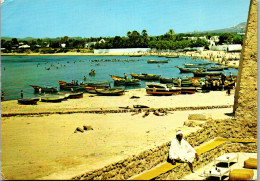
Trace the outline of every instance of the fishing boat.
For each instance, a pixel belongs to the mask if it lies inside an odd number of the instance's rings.
[[[203,68],[204,66],[204,65],[190,64],[185,64],[183,65],[187,68]]]
[[[59,94],[64,95],[68,95],[68,98],[72,99],[83,98],[83,92],[71,93],[59,92]]]
[[[91,70],[89,73],[90,76],[94,76],[95,74],[95,70]]]
[[[222,67],[216,67],[212,68],[206,68],[206,71],[224,71],[224,68]]]
[[[101,95],[108,96],[116,96],[123,95],[125,93],[125,89],[121,88],[113,88],[97,89],[95,88],[96,93]]]
[[[66,100],[64,99],[68,96],[62,95],[45,95],[47,96],[42,96],[41,99],[42,102],[60,102],[64,100]]]
[[[178,58],[180,57],[176,55],[170,56],[171,55],[167,56],[164,57],[168,58]]]
[[[79,85],[70,83],[63,81],[58,81],[58,82],[60,86],[60,90],[69,90],[73,89],[75,91],[80,90],[84,90],[85,88],[85,84],[77,84]]]
[[[166,78],[160,77],[160,83],[173,83],[173,80],[175,79],[171,78]]]
[[[230,68],[227,66],[211,66],[211,68],[224,68],[222,69],[226,70]]]
[[[113,80],[114,80],[114,84],[117,85],[124,85],[128,86],[129,84],[129,86],[134,85],[139,85],[141,84],[139,79],[128,79],[128,78],[126,79],[123,77],[112,75],[110,75]]]
[[[159,63],[168,63],[168,60],[148,60],[147,62],[148,64]]]
[[[25,98],[27,99],[22,98],[24,99],[18,99],[18,104],[27,105],[36,105],[39,100],[39,98]]]
[[[212,64],[211,62],[206,62],[208,63],[200,63],[196,65],[200,65],[204,66]]]
[[[198,77],[213,76],[218,76],[224,74],[223,71],[215,72],[205,72],[195,71],[193,72],[194,76],[194,77]]]
[[[32,86],[34,88],[34,92],[37,93],[39,93],[39,89],[41,89],[41,92],[44,93],[44,92],[47,93],[54,93],[58,92],[57,88],[55,87],[45,87],[34,85],[29,85]]]
[[[131,77],[132,75],[132,78],[136,79],[145,80],[159,80],[161,76],[162,75],[156,75],[143,73],[141,74],[130,73]]]
[[[96,90],[94,89],[102,89],[109,88],[111,87],[109,82],[103,82],[99,83],[89,83],[85,84],[85,91],[89,93],[96,93]]]
[[[130,55],[130,57],[142,57],[142,55]]]
[[[184,94],[193,94],[201,90],[203,90],[199,87],[181,87],[181,93]]]
[[[181,93],[181,88],[170,86],[168,87],[167,85],[158,83],[146,83],[146,92],[147,94],[156,95],[173,95],[173,94],[177,95]]]
[[[188,79],[181,79],[181,86],[184,87],[188,87],[193,86],[193,82]],[[174,79],[173,81],[173,85],[176,86],[178,86],[178,79]]]
[[[194,71],[199,70],[199,68],[184,68],[176,66],[180,71],[182,73],[192,73]]]

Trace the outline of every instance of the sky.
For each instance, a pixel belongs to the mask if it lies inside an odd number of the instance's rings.
[[[182,33],[191,32],[195,30],[202,31],[219,29],[231,27],[243,22],[247,21],[250,0],[5,0],[1,2],[1,36],[7,36],[19,38],[30,37],[41,38],[48,37],[52,38],[65,36],[74,37],[78,36],[85,37],[104,37],[125,36],[128,31],[136,30],[140,32],[143,30],[147,30],[148,35],[161,35],[166,33],[169,29],[173,29],[177,33]]]

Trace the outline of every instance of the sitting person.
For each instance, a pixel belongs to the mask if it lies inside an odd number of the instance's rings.
[[[143,118],[149,115],[150,113],[148,109],[143,116]]]
[[[196,157],[196,160],[198,160],[198,155],[195,150],[186,140],[182,139],[183,135],[182,131],[178,130],[176,134],[176,138],[173,139],[169,150],[169,159],[172,160],[173,165],[177,164],[176,163],[176,161],[181,162],[187,162],[193,174],[193,167],[192,163],[195,157]]]

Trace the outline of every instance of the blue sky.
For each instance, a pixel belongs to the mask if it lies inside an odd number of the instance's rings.
[[[112,37],[117,35],[122,36],[126,36],[127,31],[131,31],[136,30],[140,32],[145,29],[149,35],[160,35],[166,33],[169,29],[173,29],[177,33],[191,32],[195,30],[203,31],[207,30],[220,29],[234,26],[242,22],[247,21],[250,0],[5,0],[1,5],[1,36],[8,36],[20,38],[27,37],[58,37],[67,36],[71,37],[75,36],[88,37],[108,36]]]

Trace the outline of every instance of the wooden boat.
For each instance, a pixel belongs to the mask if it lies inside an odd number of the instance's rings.
[[[162,75],[156,75],[143,73],[141,74],[130,73],[131,77],[132,75],[132,78],[136,79],[145,80],[159,80],[161,76]]]
[[[204,66],[212,64],[211,62],[206,62],[208,63],[201,63],[197,64],[200,65]]]
[[[63,95],[48,95],[41,97],[41,101],[44,102],[60,102],[64,100],[67,96]]]
[[[95,75],[95,71],[90,71],[89,74],[90,76],[94,76]]]
[[[85,84],[85,91],[89,93],[96,93],[96,90],[94,89],[102,89],[109,88],[111,87],[109,82],[104,82],[100,83],[89,83]]]
[[[209,75],[210,76],[218,76],[223,74],[223,72],[222,71],[218,72],[204,72],[195,71],[193,72],[194,76],[195,77],[204,77]]]
[[[220,67],[217,67],[213,68],[206,68],[206,71],[224,71],[224,68]]]
[[[97,94],[103,95],[106,96],[116,96],[123,95],[125,93],[125,89],[121,88],[107,88],[103,89],[95,89]]]
[[[173,80],[175,79],[171,78],[165,78],[161,77],[160,79],[160,83],[173,83]]]
[[[114,84],[117,85],[125,85],[127,86],[130,85],[128,86],[133,85],[139,85],[141,84],[139,79],[126,79],[123,77],[112,75],[110,75],[113,80],[114,80]]]
[[[142,105],[133,105],[134,108],[141,108],[139,109],[146,108],[150,108],[148,106]]]
[[[168,60],[148,60],[147,62],[148,64],[159,63],[168,63]]]
[[[227,66],[211,66],[211,68],[222,68],[226,70],[230,68]]]
[[[167,58],[179,58],[179,56],[175,55],[177,56],[173,55],[173,56],[168,55],[170,56],[164,56]]]
[[[203,68],[204,66],[204,65],[190,64],[185,64],[183,65],[187,68]]]
[[[85,84],[79,84],[77,85],[63,81],[58,81],[59,85],[60,85],[60,89],[63,90],[71,90],[71,88],[75,91],[80,90],[84,90],[85,88]]]
[[[45,87],[34,85],[29,85],[32,86],[34,88],[34,92],[37,93],[39,93],[39,89],[41,88],[41,92],[44,93],[44,92],[47,93],[54,93],[58,92],[58,91],[56,87]]]
[[[39,98],[27,98],[25,99],[18,99],[18,104],[27,105],[36,105],[39,100]]]
[[[130,57],[142,57],[142,55],[130,55]]]
[[[182,73],[192,73],[194,71],[199,70],[199,68],[184,68],[176,66],[180,71]]]
[[[146,92],[147,94],[158,95],[171,95],[175,94],[177,95],[181,93],[181,88],[175,87],[169,86],[171,87],[166,87],[168,86],[164,84],[154,83],[147,83],[146,86]]]
[[[193,94],[197,92],[198,90],[202,90],[201,89],[200,87],[181,87],[181,93],[184,94]]]
[[[68,95],[68,98],[73,99],[79,98],[83,98],[83,92],[71,93],[59,92],[59,94],[66,95]]]

